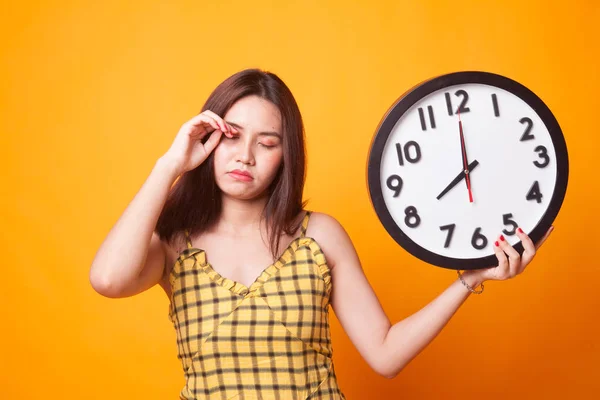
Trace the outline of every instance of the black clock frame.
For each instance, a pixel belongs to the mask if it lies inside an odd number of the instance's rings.
[[[395,222],[388,210],[383,197],[380,174],[382,154],[390,134],[399,119],[418,101],[436,91],[450,86],[473,83],[490,85],[503,89],[519,97],[531,107],[539,116],[548,129],[555,149],[557,170],[555,189],[547,209],[537,225],[528,234],[535,244],[542,238],[558,214],[566,193],[569,169],[567,147],[561,128],[551,111],[539,97],[525,86],[509,78],[494,73],[479,71],[461,71],[442,75],[423,81],[407,91],[390,107],[382,119],[372,139],[367,166],[367,179],[371,203],[384,227],[393,239],[407,251],[425,262],[444,268],[456,270],[474,270],[497,265],[497,258],[494,254],[483,257],[464,259],[443,256],[425,249],[410,239]],[[513,246],[522,256],[523,250],[522,241]]]

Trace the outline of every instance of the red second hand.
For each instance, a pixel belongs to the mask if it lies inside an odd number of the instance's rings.
[[[463,161],[465,173],[465,177],[467,185],[470,203],[471,202],[472,204],[473,200],[472,193],[471,189],[470,180],[465,152],[465,147],[463,134],[462,129],[462,124],[460,116],[460,107],[457,111],[457,113],[459,117],[459,125],[461,137],[461,145],[463,149]]]

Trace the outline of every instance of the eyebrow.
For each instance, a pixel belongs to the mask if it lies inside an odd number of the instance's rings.
[[[272,131],[266,131],[262,132],[257,133],[262,136],[274,136],[280,139],[281,139],[281,135],[279,133]],[[228,124],[234,127],[235,128],[243,131],[244,129],[243,127],[238,124],[228,121],[224,121]]]

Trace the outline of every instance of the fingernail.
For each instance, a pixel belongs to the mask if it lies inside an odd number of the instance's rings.
[[[495,241],[495,246],[498,247],[499,245],[498,241]]]
[[[500,240],[503,241],[505,240],[503,235],[500,235]]]
[[[519,233],[523,233],[522,229],[520,227],[517,229]]]

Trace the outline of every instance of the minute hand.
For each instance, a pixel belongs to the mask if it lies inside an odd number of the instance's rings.
[[[461,149],[463,162],[463,166],[465,171],[466,178],[465,180],[468,191],[469,197],[470,202],[473,202],[471,186],[470,181],[470,174],[467,169],[467,163],[468,165],[466,150],[465,141],[462,127],[462,123],[460,119],[460,111],[458,112],[459,120],[459,129],[461,144]]]
[[[465,172],[463,169],[456,177],[436,198],[439,200],[449,191],[464,178],[466,177]],[[476,159],[469,164],[468,170],[470,174],[471,173],[479,163]]]

